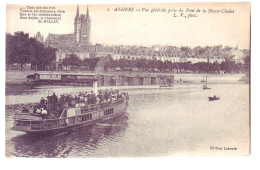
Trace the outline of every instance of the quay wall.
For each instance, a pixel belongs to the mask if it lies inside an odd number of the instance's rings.
[[[99,77],[98,83],[101,85],[109,86],[110,85],[118,86],[123,85],[152,85],[151,82],[151,77],[154,77],[155,85],[159,84],[161,78],[164,74],[167,78],[174,80],[174,83],[185,82],[196,83],[206,79],[206,75],[207,77],[208,82],[228,82],[237,81],[245,79],[245,77],[249,77],[244,74],[187,74],[179,73],[181,74],[159,73],[149,73],[127,72],[108,72],[108,73],[101,74],[103,73],[97,74]],[[6,71],[6,83],[9,84],[22,84],[26,82],[26,77],[31,74],[35,74],[35,71],[31,71],[25,70],[26,71],[12,70],[8,70],[10,71]],[[37,73],[46,73],[46,71],[37,71]],[[86,73],[92,73],[93,75],[93,72],[83,72]],[[102,74],[104,80],[100,80],[102,79]]]

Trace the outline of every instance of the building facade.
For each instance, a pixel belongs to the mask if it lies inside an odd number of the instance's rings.
[[[170,84],[174,85],[174,76],[173,74],[169,74],[163,73],[165,74],[157,73],[133,73],[129,72],[127,73],[121,72],[117,72],[119,73],[109,73],[97,74],[96,77],[98,81],[98,86],[111,86],[138,85],[153,85]]]
[[[236,48],[223,48],[222,46],[204,47],[204,48],[199,46],[192,49],[189,47],[179,47],[164,45],[166,46],[156,45],[151,47],[135,46],[121,46],[123,45],[115,46],[110,46],[98,44],[93,45],[90,43],[91,27],[91,19],[89,13],[89,9],[87,8],[85,14],[80,14],[79,7],[78,5],[77,8],[74,20],[74,32],[67,34],[55,34],[49,33],[45,41],[45,43],[42,35],[38,32],[35,37],[38,41],[42,42],[46,45],[57,49],[56,54],[56,67],[62,67],[62,60],[67,57],[71,54],[74,54],[82,60],[89,58],[102,57],[111,56],[114,60],[125,59],[132,60],[139,59],[143,58],[149,60],[160,60],[164,62],[168,61],[173,62],[192,62],[190,63],[207,62],[212,63],[216,62],[221,63],[227,59],[243,63],[244,53]]]
[[[34,37],[36,40],[42,43],[44,43],[44,39],[43,34],[42,36],[40,32],[37,32],[37,33]]]
[[[91,26],[91,19],[89,15],[89,11],[87,7],[87,9],[86,14],[80,14],[79,11],[79,6],[77,6],[77,10],[76,15],[74,21],[74,33],[64,34],[55,34],[49,33],[45,41],[45,45],[50,47],[57,48],[56,57],[56,61],[58,65],[62,60],[71,54],[76,54],[80,59],[84,60],[85,58],[89,58],[89,53],[91,50],[90,36]]]

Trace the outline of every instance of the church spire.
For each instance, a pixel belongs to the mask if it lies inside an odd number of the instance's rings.
[[[79,15],[79,5],[77,5],[77,11],[76,16],[78,19]]]
[[[87,7],[87,12],[86,17],[89,18],[89,14],[88,5]]]

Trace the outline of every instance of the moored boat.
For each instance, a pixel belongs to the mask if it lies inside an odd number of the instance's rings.
[[[204,85],[203,86],[203,90],[212,89],[207,86],[207,77],[206,75],[206,80]]]
[[[210,89],[212,88],[207,87],[207,85],[203,85],[203,90]]]
[[[27,76],[26,78],[26,82],[27,84],[38,85],[44,84],[46,85],[50,84],[51,85],[79,85],[92,86],[93,80],[95,79],[95,75],[92,73],[68,73],[50,72],[46,72],[44,73],[35,73]]]
[[[200,81],[202,82],[206,82],[204,79],[204,74],[203,76],[203,80]]]
[[[163,88],[172,88],[173,86],[174,85],[170,83],[168,84],[160,84],[160,86],[158,87]]]

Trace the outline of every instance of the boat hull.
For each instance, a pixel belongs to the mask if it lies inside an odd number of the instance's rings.
[[[122,113],[120,114],[112,115],[112,116],[105,118],[101,119],[93,120],[89,122],[86,122],[82,124],[77,124],[69,126],[59,127],[60,128],[44,129],[40,130],[24,129],[18,129],[12,128],[12,130],[17,131],[26,132],[24,133],[33,134],[48,134],[64,132],[72,130],[78,128],[85,127],[89,127],[95,125],[97,123],[98,123],[113,119],[120,116],[124,115],[126,113]]]
[[[219,100],[221,98],[217,97],[208,97],[209,101]]]
[[[125,101],[124,102],[114,106],[110,107],[109,107],[109,109],[113,108],[114,109],[114,113],[113,114],[105,115],[101,117],[94,118],[90,120],[82,122],[69,123],[69,120],[68,122],[58,126],[50,128],[46,128],[32,129],[31,126],[14,126],[12,129],[12,130],[17,131],[19,131],[31,134],[39,134],[58,133],[64,131],[68,131],[72,129],[81,127],[90,126],[94,125],[96,123],[101,122],[112,119],[116,117],[120,116],[126,113],[126,110],[128,103],[129,102]],[[108,109],[108,108],[104,108],[104,109],[98,111],[92,112],[87,113],[89,114],[94,113],[99,114],[103,113],[104,115],[105,110]],[[70,119],[71,118],[67,118],[65,119]],[[85,112],[83,115],[86,114]],[[64,121],[67,122],[66,120]]]

